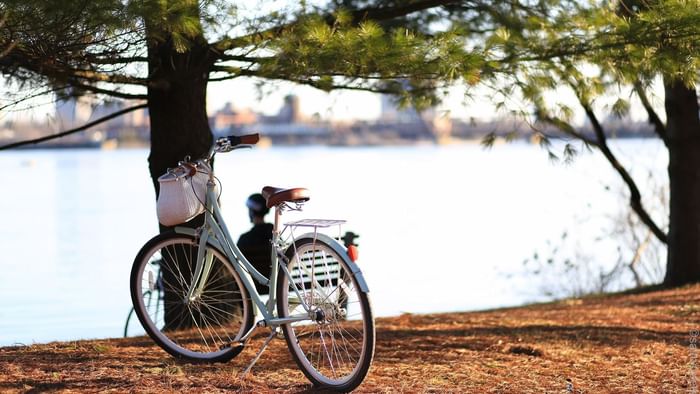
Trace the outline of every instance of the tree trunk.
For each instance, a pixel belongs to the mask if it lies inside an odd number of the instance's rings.
[[[187,156],[197,159],[205,156],[211,146],[213,138],[209,125],[206,109],[206,98],[208,71],[211,64],[208,55],[209,48],[203,37],[195,38],[187,50],[183,52],[176,51],[172,39],[168,39],[168,33],[162,30],[155,33],[152,29],[149,33],[148,52],[149,76],[152,82],[148,86],[148,103],[151,131],[151,149],[149,157],[149,168],[157,199],[159,192],[159,184],[157,180],[169,168],[175,167]],[[182,294],[171,291],[167,285],[164,294],[164,330],[189,329],[201,316],[194,316],[183,302]],[[194,267],[185,266],[186,259],[175,256],[172,263],[160,266],[166,283],[178,283],[178,280],[191,280],[175,275],[175,271],[166,268],[177,265],[177,272],[192,272]],[[195,228],[203,224],[204,214],[182,225]],[[160,225],[160,232],[169,231],[169,227]]]
[[[667,116],[667,124],[669,160],[668,170],[670,182],[670,220],[669,224],[667,269],[664,284],[668,286],[676,286],[700,281],[700,124],[697,92],[692,88],[687,88],[682,82],[665,80],[665,108]]]
[[[183,53],[177,53],[171,40],[151,40],[148,47],[149,65],[149,75],[153,81],[148,88],[148,103],[151,131],[151,149],[149,159],[149,168],[157,198],[159,191],[158,177],[165,173],[168,168],[173,168],[187,156],[196,159],[205,156],[213,141],[206,110],[207,77],[210,64],[208,56],[208,47],[202,38]],[[202,225],[200,220],[189,224],[193,226]],[[167,230],[166,226],[161,226],[161,232]]]

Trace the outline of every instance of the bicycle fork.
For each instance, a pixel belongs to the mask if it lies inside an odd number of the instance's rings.
[[[199,241],[195,268],[191,283],[188,290],[186,298],[184,302],[188,304],[197,300],[201,295],[210,275],[213,263],[213,253],[207,251],[208,232],[200,237]]]

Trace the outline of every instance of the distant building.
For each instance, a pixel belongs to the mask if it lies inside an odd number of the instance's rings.
[[[378,121],[375,126],[375,131],[391,130],[396,132],[400,138],[409,139],[437,139],[450,136],[452,127],[451,119],[446,115],[440,115],[436,110],[431,108],[420,112],[413,107],[399,108],[395,98],[389,95],[381,95],[381,113]]]
[[[282,123],[299,123],[303,122],[300,107],[300,101],[298,96],[294,95],[287,95],[284,100],[284,104],[280,110],[277,116],[277,120]]]
[[[222,108],[216,111],[210,118],[210,125],[215,135],[236,134],[242,134],[256,132],[260,133],[274,142],[289,143],[306,143],[322,138],[330,133],[330,129],[328,125],[317,118],[306,119],[302,114],[300,108],[300,99],[294,95],[289,95],[284,98],[284,103],[277,114],[268,116],[256,113],[249,109],[239,109],[229,102]]]
[[[245,125],[255,124],[258,120],[258,115],[250,109],[236,109],[231,102],[227,102],[223,108],[215,112],[210,118],[210,125],[215,135],[220,135],[227,134]]]
[[[59,128],[64,129],[69,129],[74,128],[86,123],[89,120],[93,110],[91,103],[86,99],[82,97],[72,97],[65,100],[58,100],[55,104],[56,118]]]
[[[144,128],[150,128],[150,118],[149,113],[147,109],[137,109],[139,110],[132,111],[120,117],[124,119],[124,124],[133,127]]]
[[[276,115],[270,116],[262,116],[259,123],[268,124],[294,124],[305,123],[306,120],[303,117],[300,110],[300,100],[298,96],[294,95],[287,95],[284,99],[284,103]]]
[[[109,115],[126,108],[123,101],[97,101],[88,97],[78,97],[65,100],[60,100],[56,102],[56,119],[60,127],[63,129],[75,128]],[[112,129],[122,127],[141,127],[149,125],[149,119],[147,110],[143,109],[139,109],[109,120],[109,121],[95,126],[100,129]]]
[[[128,145],[140,145],[149,140],[150,121],[147,109],[138,109],[96,125],[86,132],[72,136],[67,141],[76,143],[87,142],[93,143],[108,140],[118,141],[118,145],[125,141]],[[88,123],[110,115],[125,108],[125,103],[121,101],[105,101],[97,100],[92,97],[80,96],[57,101],[55,106],[57,129],[66,130],[82,126]]]
[[[403,124],[422,122],[422,119],[419,113],[412,106],[403,108],[399,108],[396,98],[390,95],[383,94],[381,97],[381,111],[379,119],[380,122]]]

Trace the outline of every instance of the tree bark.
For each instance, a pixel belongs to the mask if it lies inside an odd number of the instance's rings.
[[[204,157],[211,146],[213,138],[209,125],[206,107],[207,79],[211,62],[208,55],[209,48],[203,37],[182,53],[177,53],[171,40],[151,40],[148,45],[149,73],[152,82],[147,91],[151,131],[151,149],[149,157],[149,168],[157,198],[159,191],[158,177],[165,173],[168,168],[173,168],[188,155],[193,159]],[[193,226],[202,225],[200,220],[189,224]],[[161,225],[161,232],[168,228]]]
[[[209,54],[209,47],[203,36],[193,37],[188,48],[181,52],[177,51],[168,32],[162,30],[154,31],[150,25],[148,46],[149,82],[147,93],[151,132],[151,148],[148,160],[150,173],[157,199],[159,192],[158,178],[170,168],[176,167],[187,156],[196,159],[204,157],[212,145],[213,137],[209,126],[206,107],[207,80],[211,61]],[[166,289],[164,296],[164,330],[185,329],[191,327],[200,316],[194,316],[183,302],[182,295]],[[185,265],[187,259],[175,257],[174,262],[161,266],[164,279],[176,284],[174,272],[167,268],[176,265],[178,272],[192,272],[193,268]],[[180,225],[195,228],[204,224],[204,214]],[[172,228],[159,224],[161,233]]]
[[[688,88],[681,81],[665,79],[665,108],[667,116],[667,131],[669,159],[668,171],[670,182],[670,215],[668,239],[668,252],[667,269],[664,284],[668,286],[676,286],[700,281],[700,123],[697,92],[694,88]]]

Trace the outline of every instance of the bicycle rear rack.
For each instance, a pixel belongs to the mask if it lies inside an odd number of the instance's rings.
[[[312,231],[315,235],[321,228],[321,233],[325,229],[332,227],[337,226],[338,230],[338,234],[333,238],[340,239],[342,231],[342,225],[346,223],[346,220],[338,219],[303,219],[285,223],[281,232],[280,233],[280,239],[287,239],[287,243],[289,243],[289,239],[295,239],[294,228],[306,228],[313,229]],[[287,232],[286,236],[281,236]]]
[[[289,222],[285,224],[285,228],[290,227],[318,227],[325,228],[346,223],[346,220],[340,220],[318,219],[303,219],[298,221]]]

